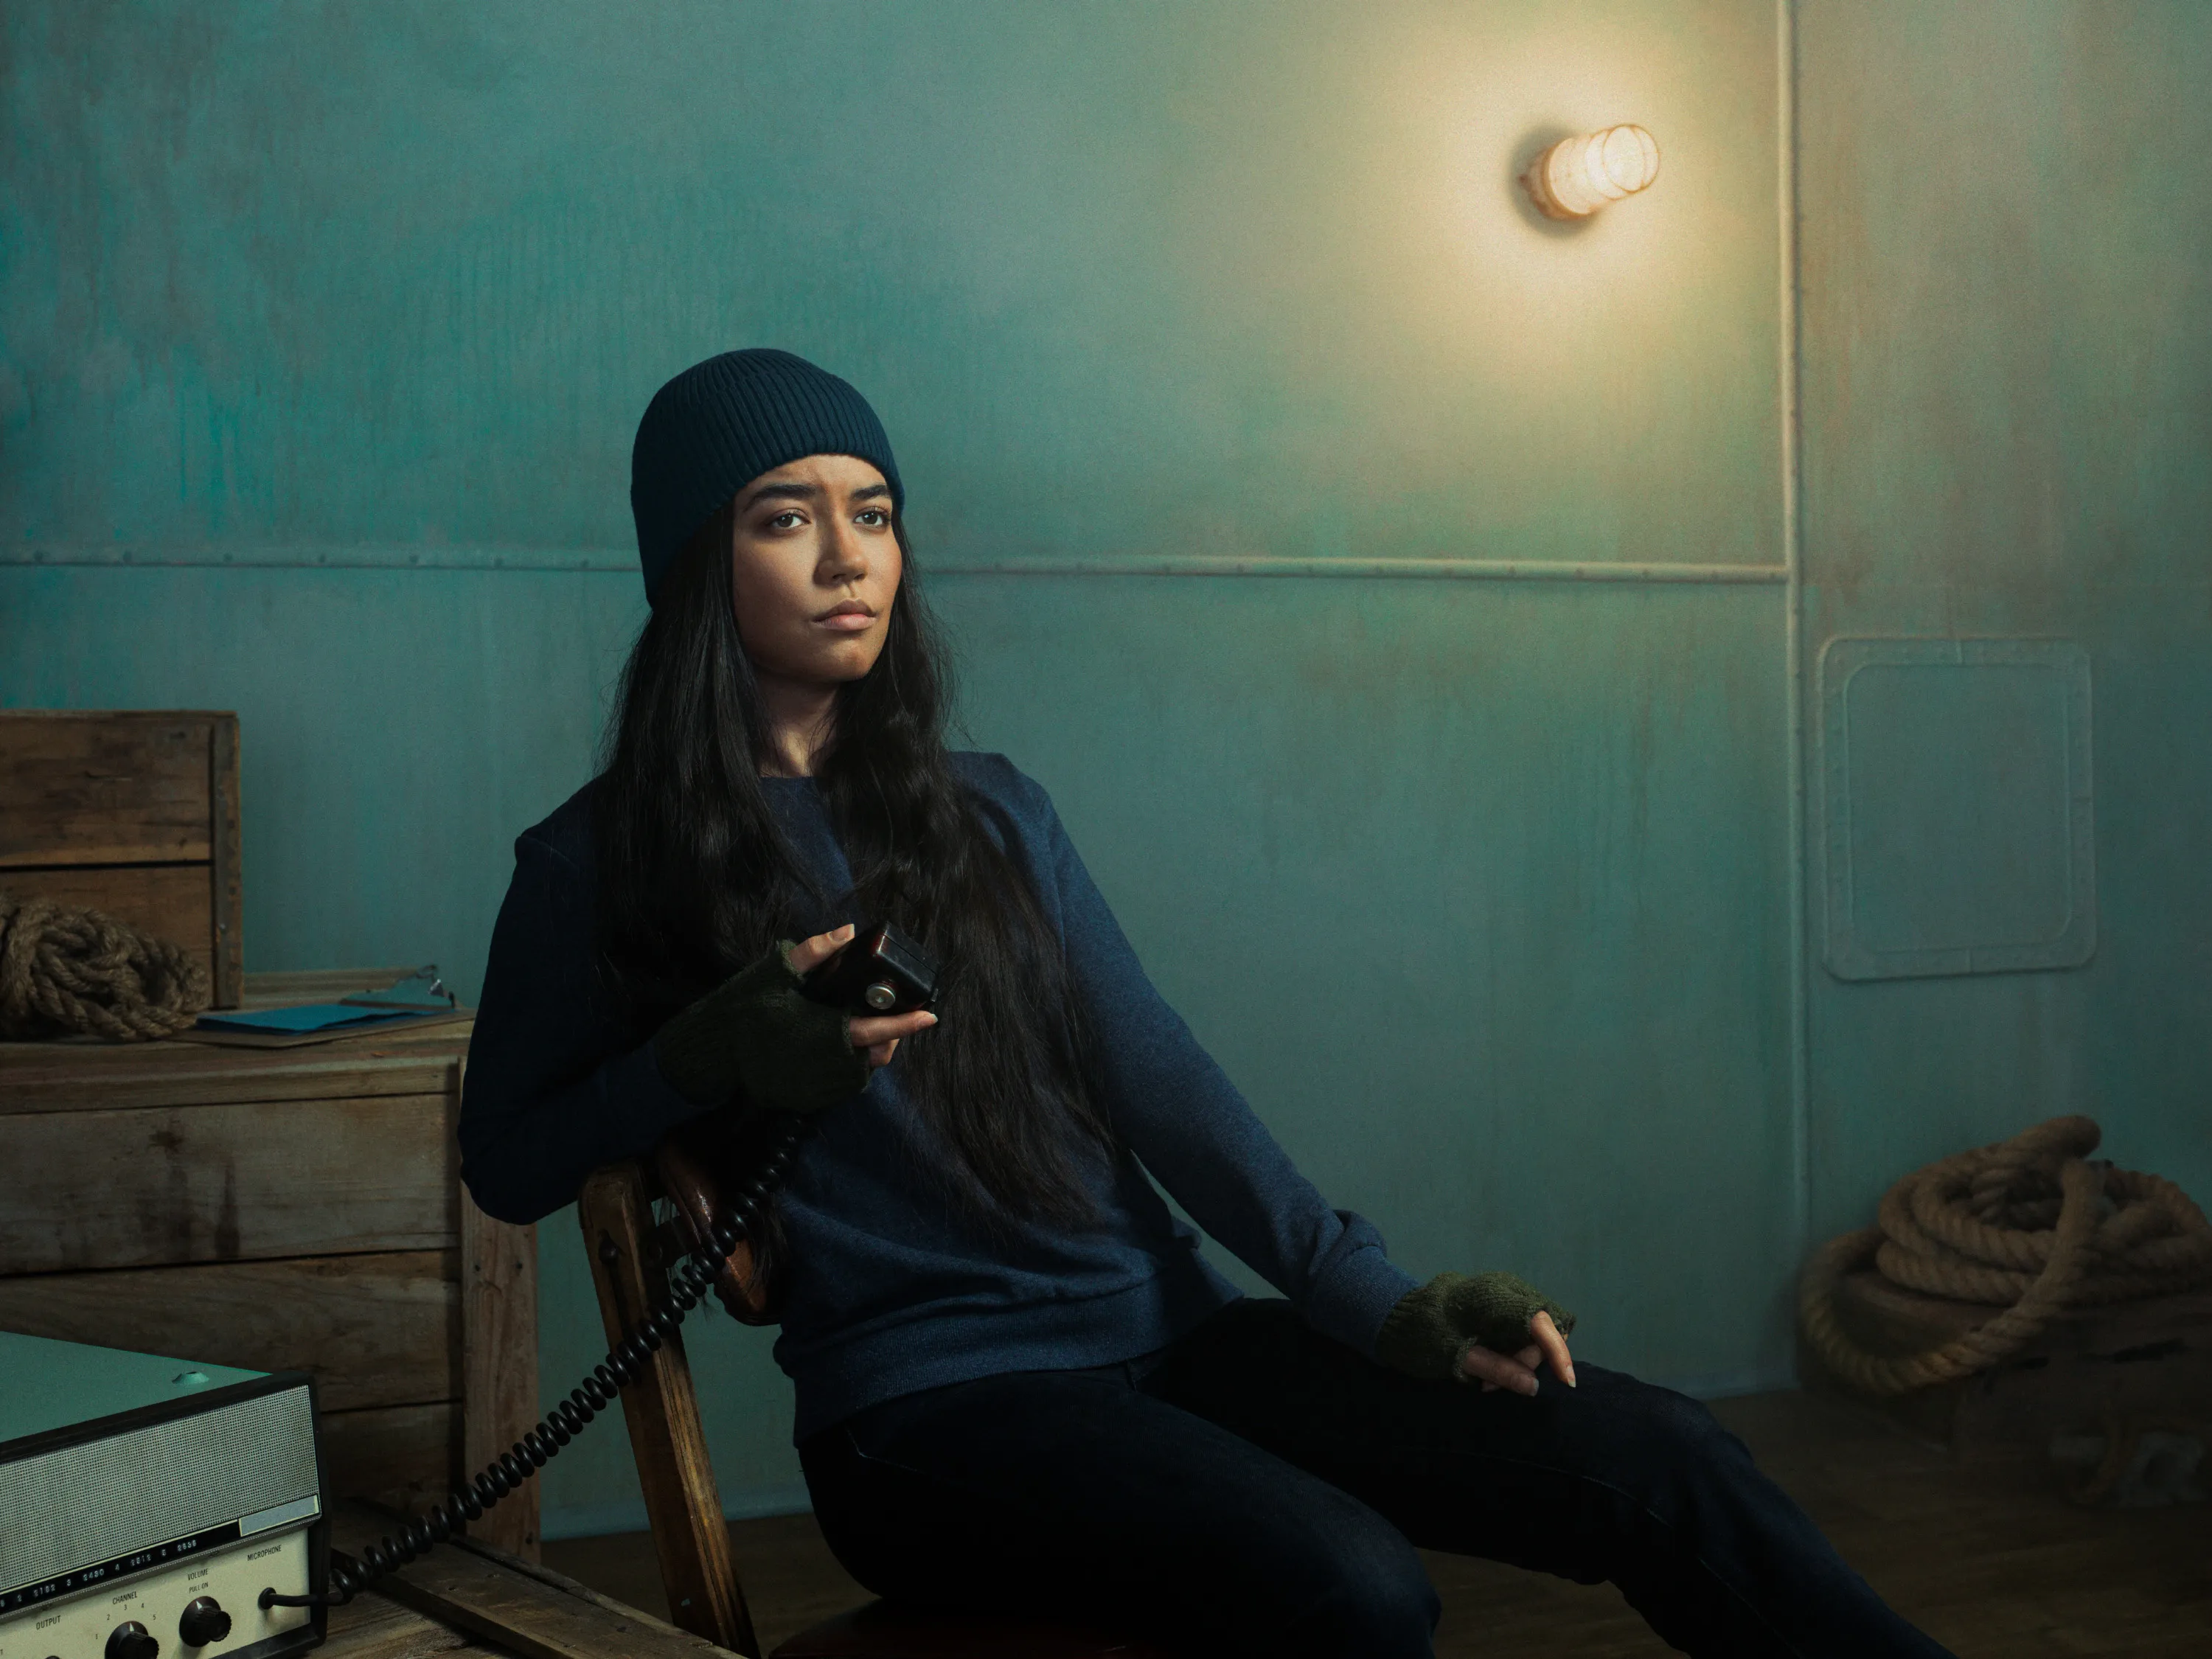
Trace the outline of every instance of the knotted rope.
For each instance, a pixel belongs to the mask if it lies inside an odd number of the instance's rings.
[[[2212,1285],[2212,1223],[2178,1186],[2160,1177],[2089,1161],[2102,1132],[2088,1117],[2053,1118],[2010,1139],[1946,1158],[1899,1181],[1881,1201],[1877,1226],[1839,1237],[1816,1251],[1800,1280],[1800,1326],[1812,1350],[1840,1379],[1866,1394],[1895,1395],[1993,1367],[2025,1348],[2055,1316],[2072,1309]],[[2003,1308],[1986,1323],[1925,1353],[1889,1358],[1867,1352],[1844,1334],[1835,1309],[1842,1279],[1871,1262],[1892,1283],[1933,1296]]]
[[[39,899],[21,900],[0,890],[0,1039],[21,1040],[86,1034],[118,1042],[164,1038],[190,1024],[210,1000],[206,974],[184,951],[170,942],[146,935],[95,909],[65,908]]]

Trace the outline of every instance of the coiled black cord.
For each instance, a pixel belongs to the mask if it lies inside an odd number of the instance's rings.
[[[805,1120],[794,1118],[782,1131],[754,1176],[727,1204],[733,1225],[714,1224],[708,1243],[690,1254],[672,1276],[672,1284],[637,1326],[576,1388],[508,1450],[468,1482],[402,1528],[397,1539],[387,1537],[363,1550],[358,1562],[332,1564],[326,1592],[290,1596],[265,1587],[258,1597],[259,1607],[344,1607],[355,1595],[444,1541],[522,1485],[617,1398],[619,1389],[636,1379],[649,1358],[676,1332],[686,1315],[711,1290],[719,1267],[744,1240],[753,1238],[769,1199],[786,1174],[805,1130]]]

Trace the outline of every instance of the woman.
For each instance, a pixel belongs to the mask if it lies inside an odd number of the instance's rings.
[[[799,1114],[810,1129],[778,1200],[781,1364],[797,1385],[796,1441],[824,1534],[853,1575],[878,1593],[1137,1627],[1203,1654],[1426,1656],[1438,1608],[1414,1546],[1480,1554],[1621,1589],[1664,1638],[1693,1654],[1933,1655],[1942,1651],[1888,1611],[1698,1404],[1571,1358],[1566,1312],[1505,1273],[1413,1283],[1364,1219],[1328,1208],[1151,986],[1039,787],[1000,757],[945,750],[937,655],[899,521],[903,488],[884,429],[852,386],[786,353],[745,350],[695,366],[653,399],[634,447],[632,500],[652,614],[631,656],[602,775],[517,843],[517,868],[494,939],[459,1124],[466,1182],[486,1212],[523,1223],[569,1202],[595,1165],[645,1154],[680,1125]],[[940,960],[936,1012],[851,1018],[797,995],[797,976],[836,952],[859,917],[896,920]],[[1288,1298],[1246,1301],[1206,1265],[1152,1181]]]

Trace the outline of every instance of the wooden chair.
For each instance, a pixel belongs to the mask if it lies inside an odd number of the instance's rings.
[[[680,1335],[666,1341],[621,1397],[673,1623],[726,1649],[757,1659],[762,1652],[735,1567],[727,1529],[703,1436],[694,1388]],[[779,1646],[769,1659],[1170,1659],[1162,1650],[1091,1632],[1026,1620],[953,1613],[878,1601],[817,1626]],[[634,1163],[600,1169],[587,1182],[580,1198],[579,1213],[610,1346],[621,1340],[641,1320],[666,1275],[673,1247],[653,1223],[649,1172]]]

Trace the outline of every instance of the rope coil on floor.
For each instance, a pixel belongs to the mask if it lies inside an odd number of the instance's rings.
[[[32,1040],[85,1034],[116,1042],[163,1039],[190,1024],[210,1000],[205,971],[176,945],[137,931],[98,910],[61,907],[40,899],[21,899],[0,890],[0,1040]]]
[[[1899,1181],[1881,1200],[1876,1226],[1842,1236],[1816,1250],[1800,1279],[1800,1328],[1816,1356],[1842,1381],[1868,1395],[1893,1396],[1993,1367],[2021,1351],[2055,1318],[2069,1310],[2212,1286],[2212,1223],[2174,1182],[2090,1159],[2102,1136],[2094,1120],[2075,1115],[2054,1118],[2009,1139],[1943,1159]],[[1835,1302],[1844,1277],[1870,1265],[1893,1284],[1923,1294],[2002,1308],[1988,1322],[1926,1352],[1899,1358],[1874,1354],[1856,1343],[1842,1328]]]

